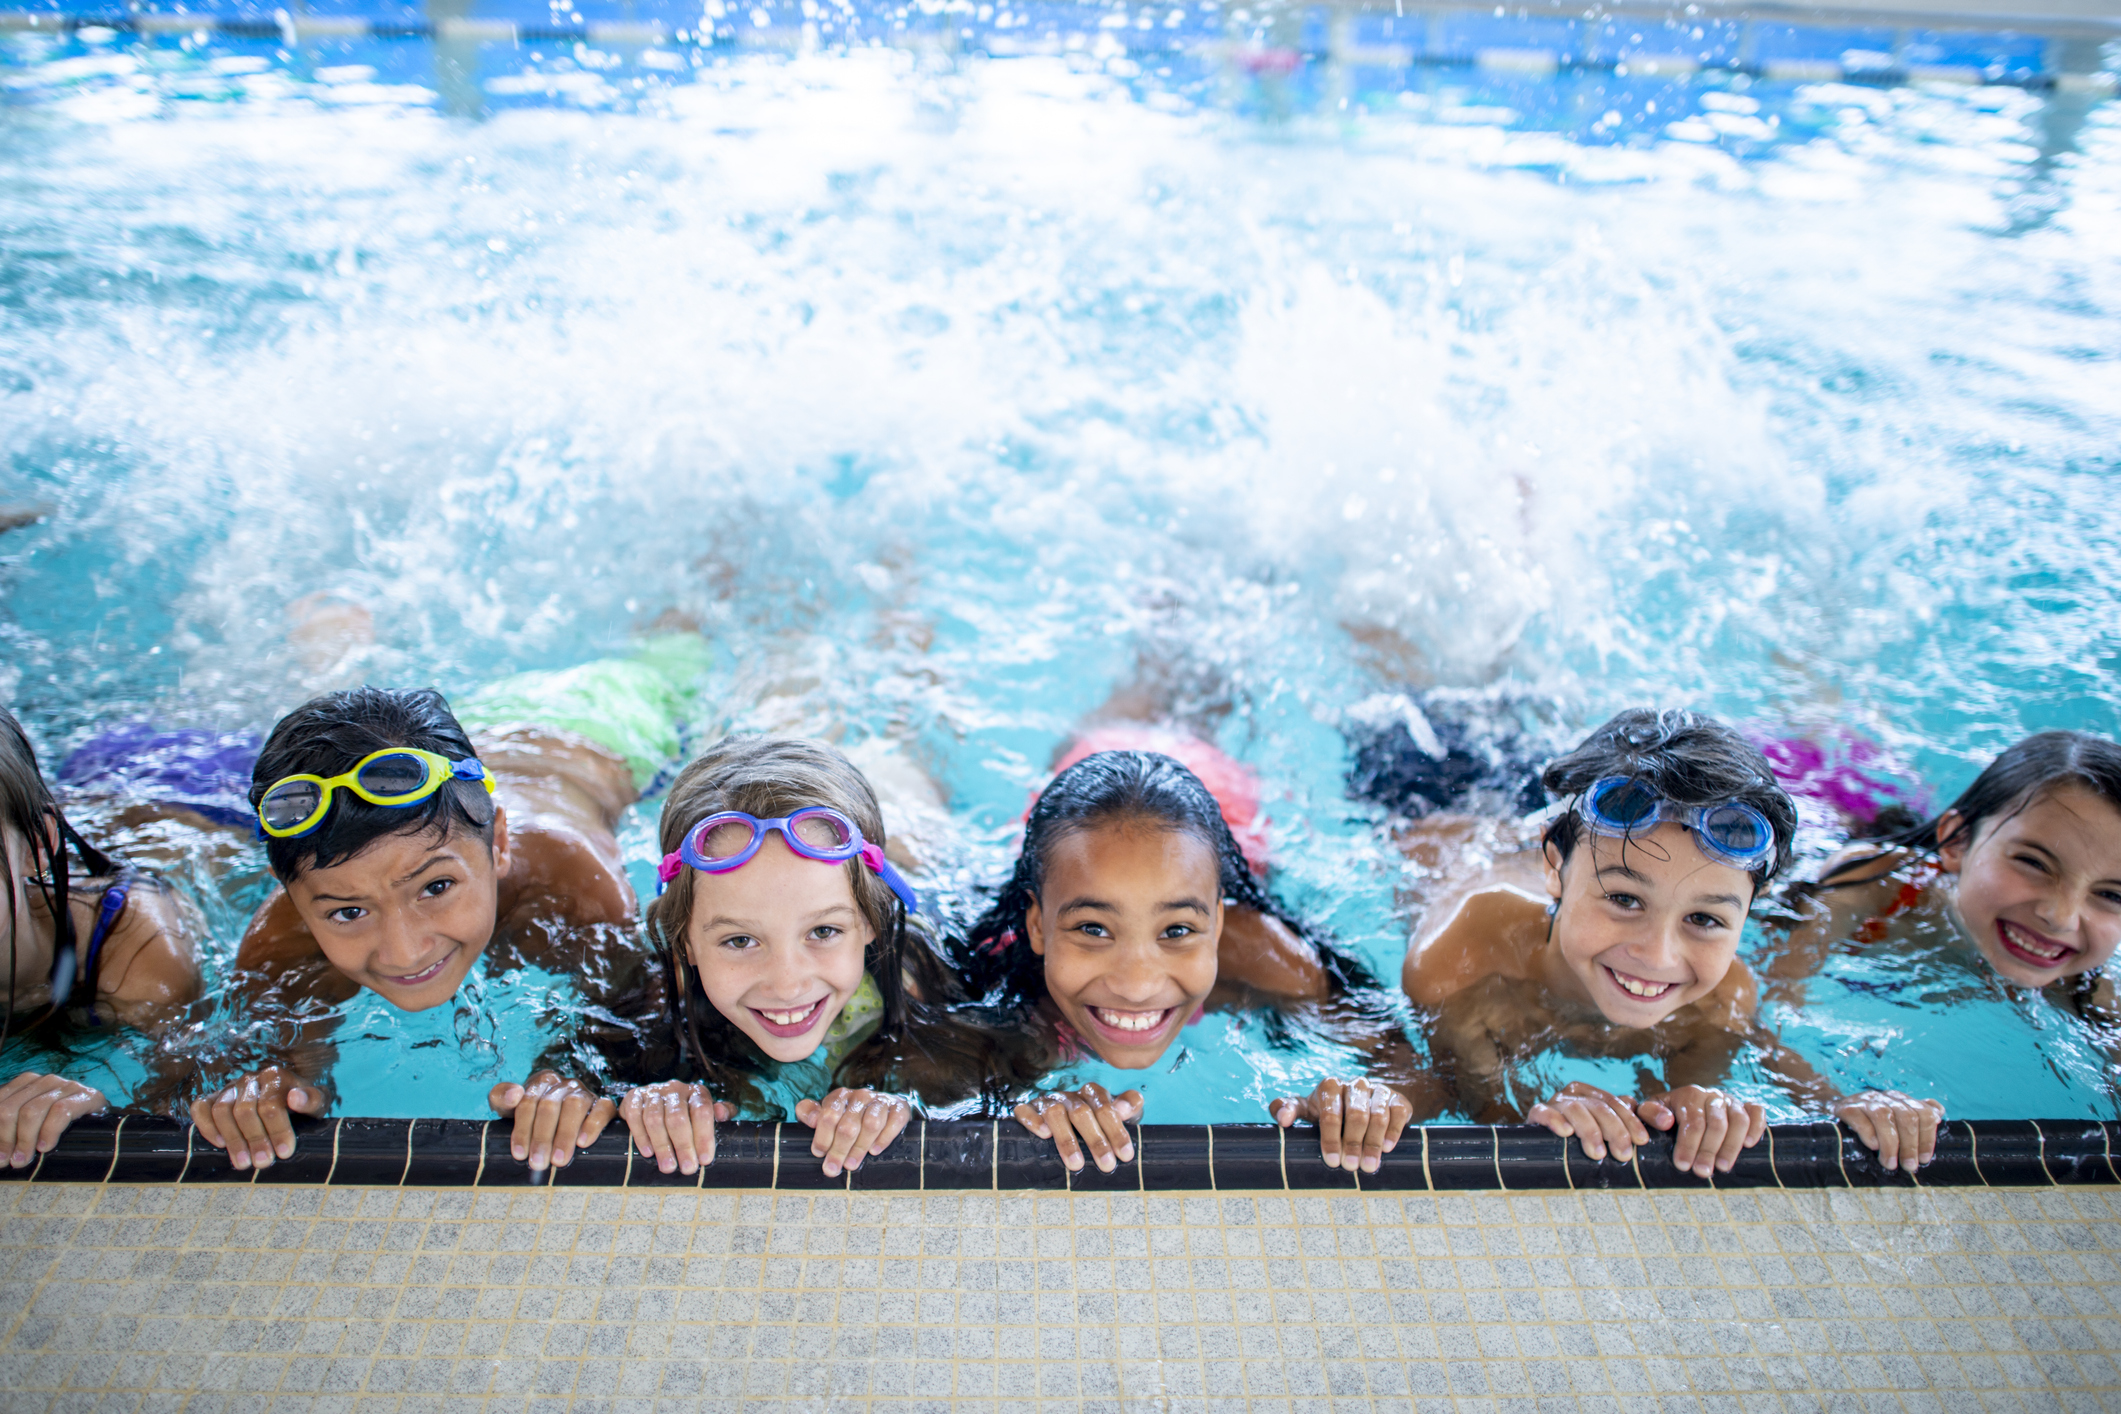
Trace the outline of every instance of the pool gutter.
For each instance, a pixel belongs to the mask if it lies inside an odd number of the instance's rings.
[[[783,1190],[1093,1191],[1262,1190],[1425,1191],[1638,1190],[1766,1188],[2046,1187],[2121,1183],[2114,1152],[2121,1124],[2088,1120],[1948,1121],[1934,1160],[1915,1175],[1885,1170],[1848,1130],[1833,1124],[1776,1125],[1726,1173],[1704,1180],[1673,1165],[1671,1139],[1658,1135],[1629,1162],[1590,1160],[1579,1144],[1531,1126],[1433,1126],[1411,1129],[1374,1175],[1325,1167],[1315,1129],[1282,1130],[1270,1125],[1146,1125],[1136,1130],[1138,1159],[1107,1175],[1092,1169],[1070,1175],[1052,1149],[1010,1121],[915,1122],[889,1150],[840,1177],[825,1178],[802,1124],[731,1124],[719,1128],[715,1162],[694,1175],[662,1174],[615,1126],[564,1168],[534,1174],[508,1152],[512,1126],[504,1121],[351,1118],[297,1121],[298,1153],[263,1170],[236,1170],[187,1123],[135,1115],[83,1118],[29,1169],[0,1171],[0,1181],[165,1184],[325,1184],[457,1188],[564,1187]]]

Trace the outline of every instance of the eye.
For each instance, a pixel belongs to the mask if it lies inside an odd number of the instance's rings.
[[[1691,926],[1705,930],[1721,930],[1728,926],[1724,919],[1716,915],[1703,912],[1697,912],[1687,916],[1686,922]]]
[[[1164,940],[1174,940],[1183,939],[1194,935],[1199,931],[1191,925],[1183,923],[1174,923],[1163,930],[1158,937]]]
[[[2115,907],[2121,907],[2121,891],[2104,889],[2097,891],[2096,896],[2110,906]]]
[[[1609,892],[1604,895],[1606,901],[1615,907],[1624,911],[1640,911],[1643,905],[1639,897],[1632,894],[1617,892]]]
[[[758,941],[750,935],[732,935],[720,940],[716,946],[733,950],[748,950],[758,947]]]
[[[842,935],[844,930],[835,925],[820,924],[811,930],[809,936],[813,942],[828,942]]]
[[[450,890],[454,885],[456,880],[446,877],[442,877],[431,880],[422,888],[421,897],[432,898],[438,897]]]
[[[326,916],[329,921],[341,924],[352,924],[367,914],[366,910],[357,906],[347,906],[329,911]]]
[[[1111,935],[1103,924],[1096,922],[1085,922],[1078,925],[1072,930],[1091,938],[1108,939]]]

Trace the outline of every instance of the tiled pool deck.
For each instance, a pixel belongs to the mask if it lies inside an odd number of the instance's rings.
[[[2121,1410],[2121,1190],[2106,1188],[1376,1194],[1232,1193],[813,1193],[53,1183],[0,1187],[0,1271],[7,1317],[0,1343],[0,1406],[8,1410],[850,1410],[1407,1411]]]

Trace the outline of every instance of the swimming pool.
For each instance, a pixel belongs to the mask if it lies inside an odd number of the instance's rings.
[[[2045,87],[2052,46],[2039,36],[1500,20],[1478,11],[808,7],[662,15],[672,42],[472,44],[205,31],[11,33],[0,110],[0,498],[53,511],[0,539],[6,691],[52,754],[113,719],[260,727],[308,690],[280,628],[288,598],[329,589],[371,606],[381,640],[364,672],[459,691],[507,671],[587,659],[673,606],[707,624],[719,657],[710,728],[765,724],[770,688],[806,685],[791,726],[906,739],[947,788],[964,837],[938,875],[946,894],[993,874],[1050,754],[1151,643],[1198,666],[1226,745],[1268,780],[1280,888],[1390,978],[1405,944],[1401,862],[1343,790],[1345,714],[1408,681],[1512,687],[1576,728],[1637,700],[1698,705],[1776,731],[1854,728],[1942,798],[2025,730],[2116,727],[2113,323],[2121,298],[2116,109],[2092,79]],[[1958,1117],[2111,1116],[2100,1037],[1943,963],[1847,958],[1782,1034],[1838,1080],[1941,1095]],[[561,978],[480,977],[493,1023],[467,1047],[457,1017],[357,1011],[342,1028],[341,1113],[483,1117],[486,1087],[533,1055],[568,991]],[[1257,1024],[1211,1014],[1147,1084],[1153,1122],[1232,1120],[1343,1059],[1321,1042],[1268,1048]],[[188,868],[225,958],[265,881],[242,851]],[[560,32],[620,14],[559,9],[485,14]],[[652,813],[625,835],[637,885],[650,885]],[[104,1051],[117,1089],[138,1062]]]

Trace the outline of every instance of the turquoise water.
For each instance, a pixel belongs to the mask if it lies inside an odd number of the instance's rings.
[[[1487,75],[1473,68],[1252,79],[1214,62],[1106,49],[1012,58],[820,44],[811,52],[487,53],[483,123],[444,116],[427,46],[364,44],[342,53],[94,37],[3,41],[0,157],[0,500],[48,503],[50,518],[0,537],[0,687],[53,755],[113,719],[261,728],[317,685],[282,636],[290,598],[329,589],[371,606],[380,641],[358,671],[447,689],[613,651],[664,608],[692,614],[718,646],[710,726],[769,725],[908,740],[947,792],[961,833],[938,882],[958,894],[1005,863],[1009,831],[1057,745],[1149,652],[1184,664],[1224,743],[1267,781],[1280,889],[1390,979],[1406,940],[1399,861],[1343,790],[1342,713],[1382,690],[1510,685],[1577,729],[1640,700],[1705,707],[1771,729],[1860,731],[1943,798],[2027,729],[2117,729],[2116,317],[2121,311],[2121,131],[2112,102],[2014,89]],[[1839,1080],[1941,1094],[1961,1116],[2114,1114],[2096,1036],[1941,961],[1839,960],[1783,1034]],[[558,979],[486,977],[488,1028],[466,1048],[455,1016],[349,1015],[339,1076],[347,1113],[468,1115],[550,1035]],[[1209,1016],[1146,1084],[1157,1120],[1237,1119],[1346,1059],[1323,1042],[1271,1048],[1257,1020]],[[216,976],[262,886],[256,860],[183,873],[209,913]],[[652,817],[626,835],[637,884],[649,883]],[[1629,1080],[1630,1067],[1555,1063],[1554,1077]]]

